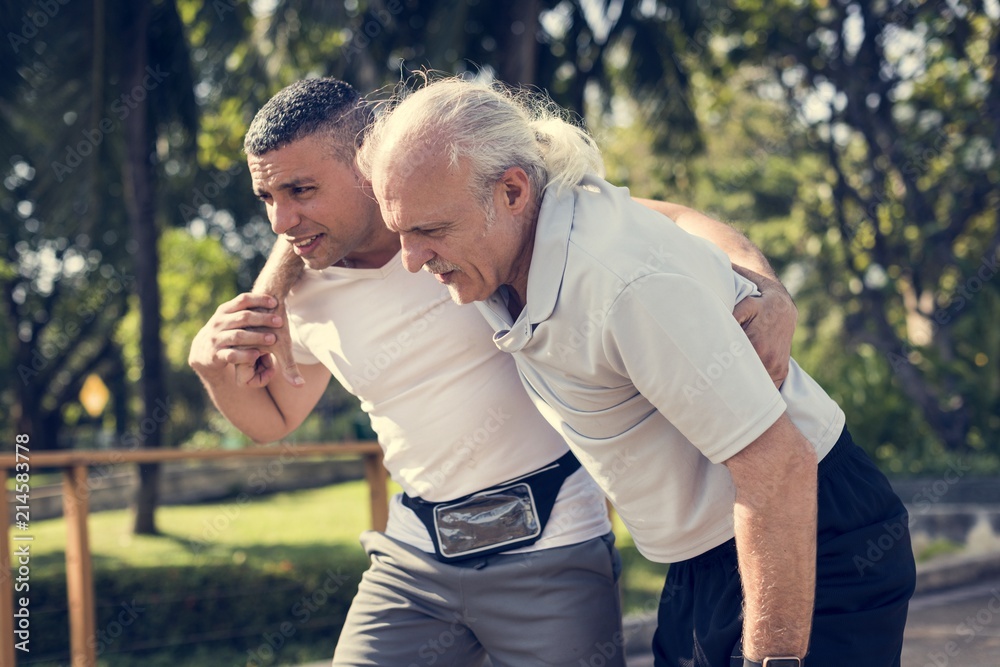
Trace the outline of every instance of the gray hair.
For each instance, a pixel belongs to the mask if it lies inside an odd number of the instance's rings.
[[[508,168],[523,168],[529,177],[534,197],[539,199],[546,188],[564,189],[577,185],[586,174],[603,175],[603,162],[598,147],[586,131],[566,120],[568,114],[543,95],[523,91],[515,92],[498,85],[453,78],[429,82],[415,92],[397,95],[388,104],[388,109],[372,123],[356,158],[361,171],[370,180],[375,169],[393,157],[391,153],[403,147],[406,151],[406,168],[413,171],[433,156],[444,154],[452,167],[462,158],[468,159],[471,170],[472,193],[487,211],[491,208],[493,186]]]

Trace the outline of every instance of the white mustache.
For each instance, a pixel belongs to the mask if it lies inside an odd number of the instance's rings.
[[[425,264],[423,268],[427,271],[436,274],[442,274],[450,272],[450,271],[459,270],[459,267],[450,263],[441,261],[432,261]]]

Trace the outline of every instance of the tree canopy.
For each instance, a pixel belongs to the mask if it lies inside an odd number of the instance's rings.
[[[0,331],[1,394],[16,410],[0,417],[3,432],[31,432],[37,448],[74,446],[78,391],[91,372],[104,377],[113,398],[102,420],[122,439],[159,399],[172,405],[163,443],[205,442],[213,414],[182,359],[191,337],[216,304],[249,285],[274,237],[251,191],[240,145],[252,114],[278,89],[303,76],[338,75],[367,92],[391,87],[419,68],[489,77],[542,89],[585,120],[605,150],[609,176],[640,195],[662,197],[702,209],[743,227],[777,265],[801,309],[795,355],[845,407],[855,435],[891,471],[910,474],[943,467],[952,456],[974,457],[983,471],[1000,469],[1000,334],[997,330],[1000,186],[1000,98],[996,78],[1000,41],[1000,10],[995,2],[891,0],[586,1],[276,0],[153,0],[49,1],[0,8],[7,67],[0,69],[0,138],[5,149],[0,197],[0,277],[8,297]],[[339,409],[351,406],[339,395],[330,398]]]

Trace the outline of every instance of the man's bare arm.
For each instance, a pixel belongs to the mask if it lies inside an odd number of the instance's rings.
[[[269,384],[277,370],[281,371],[286,381],[293,386],[298,387],[303,386],[304,380],[294,359],[291,347],[291,340],[285,305],[285,298],[292,287],[301,276],[304,269],[304,263],[294,252],[290,244],[278,236],[275,242],[270,255],[254,284],[250,293],[273,296],[278,304],[272,311],[281,318],[281,325],[270,330],[274,337],[274,342],[268,349],[269,354],[261,355],[254,364],[236,366],[236,379],[238,383],[253,386],[265,386]]]
[[[777,281],[777,277],[763,253],[743,234],[734,228],[695,210],[675,203],[636,198],[637,202],[672,219],[677,225],[689,233],[710,241],[724,251],[734,265],[749,269],[772,280]]]
[[[257,294],[269,294],[280,300],[286,296],[293,285],[298,281],[304,270],[304,263],[294,252],[291,245],[279,236],[275,242],[268,260],[255,281],[251,292]]]
[[[194,339],[189,355],[189,365],[197,372],[214,404],[226,418],[244,433],[258,442],[267,442],[280,439],[299,426],[312,410],[328,384],[331,374],[322,364],[303,366],[300,371],[305,383],[300,387],[292,387],[283,382],[254,386],[237,380],[237,369],[251,367],[270,355],[265,351],[274,341],[273,329],[284,324],[282,318],[272,312],[277,301],[269,296],[245,293],[221,305]]]
[[[797,322],[797,308],[762,252],[741,232],[693,209],[673,203],[636,198],[637,202],[672,219],[677,225],[689,233],[712,242],[726,253],[736,271],[757,285],[762,297],[743,299],[734,310],[734,316],[741,325],[776,385],[780,387],[788,372],[792,340]]]
[[[759,663],[765,656],[804,656],[808,647],[814,606],[817,532],[817,457],[814,449],[785,414],[755,441],[725,462],[732,476],[736,490],[734,525],[740,573],[744,592],[743,656]]]

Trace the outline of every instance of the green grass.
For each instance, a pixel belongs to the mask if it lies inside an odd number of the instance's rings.
[[[923,548],[916,555],[916,562],[922,563],[933,559],[940,556],[949,555],[962,552],[965,547],[961,544],[955,542],[944,538],[938,538]]]
[[[161,507],[156,514],[159,536],[132,536],[130,512],[123,510],[91,514],[89,521],[90,547],[95,569],[132,568],[242,563],[257,558],[261,564],[279,567],[292,553],[297,558],[321,559],[330,546],[356,547],[359,553],[358,535],[370,526],[366,484],[362,480],[311,490],[277,494],[264,497],[236,497],[218,504]],[[64,569],[65,523],[62,519],[32,522],[30,533],[34,538],[32,553],[34,567]]]
[[[246,563],[263,570],[288,568],[289,559],[322,560],[333,546],[362,552],[358,539],[359,534],[370,527],[367,485],[361,480],[319,489],[284,493],[249,499],[232,498],[224,503],[160,507],[156,513],[160,536],[135,536],[131,534],[131,516],[126,510],[94,513],[89,518],[90,547],[95,569],[135,568],[172,566],[176,567]],[[622,583],[626,611],[637,611],[650,608],[659,596],[667,566],[649,562],[639,553],[616,515],[614,521],[617,542],[624,564]],[[31,523],[33,569],[64,571],[65,523],[61,518]]]
[[[366,560],[357,535],[370,527],[367,484],[359,480],[318,489],[200,505],[160,507],[156,517],[161,536],[132,536],[130,512],[125,511],[100,512],[89,517],[89,533],[97,597],[114,606],[132,594],[154,600],[140,621],[156,650],[128,653],[123,640],[98,657],[100,667],[156,667],[179,664],[200,667],[248,664],[246,649],[261,646],[262,629],[274,632],[273,616],[250,617],[243,626],[246,638],[168,646],[196,635],[213,617],[237,611],[247,598],[216,600],[242,588],[264,586],[268,591],[299,583],[306,591],[316,584],[311,579],[333,567],[352,573],[352,587]],[[43,608],[65,607],[65,560],[66,524],[61,518],[31,523],[33,602]],[[638,553],[616,516],[615,526],[624,565],[622,584],[626,612],[655,610],[667,566],[648,562]],[[272,664],[288,665],[330,658],[339,626],[322,626],[309,635],[306,627],[277,654]],[[32,665],[56,666],[64,663],[51,657],[63,650],[42,641],[34,645]],[[156,600],[165,594],[169,597],[190,597],[189,606],[158,608]],[[46,627],[51,636],[66,638],[68,630],[64,621]],[[48,580],[48,596],[33,583]],[[288,601],[281,597],[283,607],[277,612],[287,618]],[[354,588],[344,590],[345,610]],[[186,627],[165,631],[182,619]],[[216,604],[221,611],[206,610]]]
[[[349,574],[345,602],[351,597],[366,558],[357,537],[370,526],[367,484],[360,480],[319,489],[255,497],[235,496],[222,503],[161,507],[157,512],[158,536],[132,536],[129,511],[100,512],[89,516],[89,535],[98,607],[137,597],[146,611],[118,642],[111,643],[99,660],[100,667],[156,667],[180,664],[202,667],[249,664],[245,647],[256,649],[263,645],[263,631],[273,635],[280,624],[272,619],[297,621],[288,611],[301,592],[282,594],[273,590],[299,584],[307,595],[330,570]],[[65,607],[65,562],[66,526],[64,519],[31,522],[32,605],[37,628],[46,630],[33,644],[32,656],[22,656],[22,663],[55,667],[66,662],[57,658],[69,633],[64,621]],[[272,664],[291,664],[331,658],[339,626],[319,626],[295,623],[295,632]],[[263,586],[262,599],[274,608],[269,614],[252,615],[235,628],[222,630],[223,641],[199,641],[197,645],[175,644],[219,625],[219,615],[244,610],[224,606],[252,602],[246,591]],[[129,636],[140,631],[151,636],[151,650],[117,654]],[[340,607],[332,601],[323,608],[327,619],[338,617]],[[185,630],[178,629],[172,619],[184,620]],[[108,623],[98,613],[98,627]],[[226,611],[208,611],[214,606]]]

